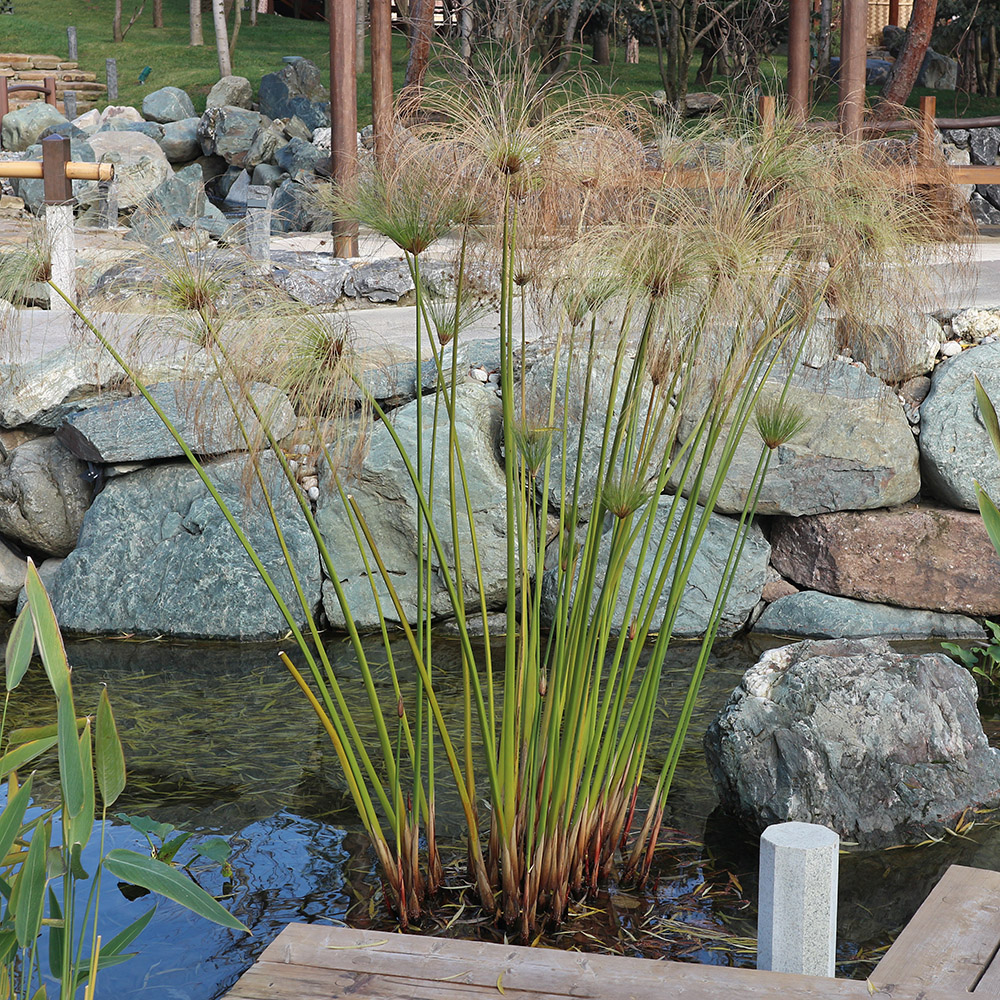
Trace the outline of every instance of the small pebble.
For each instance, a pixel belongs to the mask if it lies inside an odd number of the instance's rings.
[[[319,496],[319,491],[318,486],[311,486],[307,492],[308,498],[312,501],[316,501]]]
[[[485,369],[480,367],[471,369],[470,373],[472,377],[479,381],[484,383],[488,381],[489,376]]]
[[[293,447],[293,452],[300,455],[307,455],[310,449],[308,445],[304,444],[298,444]]]
[[[489,374],[488,381],[490,384],[499,385],[500,381],[500,374],[497,372]]]
[[[301,484],[304,489],[309,490],[318,486],[318,479],[314,476],[308,476],[310,477],[305,477],[301,480]]]
[[[940,351],[941,355],[947,358],[954,357],[962,352],[961,344],[955,341],[948,341],[941,345]]]
[[[288,461],[288,466],[290,470],[293,474],[296,473],[299,467],[299,464],[296,460],[292,459]]]

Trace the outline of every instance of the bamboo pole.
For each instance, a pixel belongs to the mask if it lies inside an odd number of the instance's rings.
[[[114,165],[110,163],[98,163],[72,162],[65,163],[65,177],[70,180],[99,181],[111,181],[114,177]],[[43,179],[43,164],[38,161],[15,161],[0,163],[0,177],[24,179]]]

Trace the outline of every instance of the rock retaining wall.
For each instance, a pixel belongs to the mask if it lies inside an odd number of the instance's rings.
[[[89,111],[107,91],[106,85],[98,82],[96,73],[82,70],[77,62],[61,60],[58,56],[14,53],[0,53],[0,76],[7,77],[9,87],[21,83],[42,84],[46,77],[53,76],[56,80],[57,108],[64,112],[63,95],[68,90],[76,91],[78,112]],[[16,110],[44,96],[29,92],[18,92],[10,96],[10,110]]]

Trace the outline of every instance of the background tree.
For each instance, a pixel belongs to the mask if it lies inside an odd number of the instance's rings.
[[[119,44],[122,40],[122,0],[115,0],[113,20],[113,41]]]
[[[224,0],[212,0],[212,9],[217,52],[218,56],[220,77],[232,76],[232,69],[224,4]]]
[[[909,97],[918,75],[931,38],[937,11],[938,0],[914,0],[912,11],[902,48],[891,70],[881,93],[879,102],[874,111],[874,117],[883,119],[892,117],[895,108],[904,104]]]
[[[163,0],[154,0],[153,9],[153,24],[154,28],[163,28]]]
[[[202,17],[201,0],[189,0],[189,16],[190,38],[189,44],[192,46],[202,46],[204,42],[202,28]]]
[[[953,55],[959,62],[959,90],[994,98],[1000,96],[1000,53],[998,49],[998,34],[1000,30],[1000,5],[982,0],[939,0],[937,22],[932,38],[934,49]]]

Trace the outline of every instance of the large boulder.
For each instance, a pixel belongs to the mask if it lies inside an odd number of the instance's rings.
[[[979,515],[923,503],[886,510],[832,513],[809,517],[777,519],[771,530],[772,562],[781,574],[802,587],[878,603],[972,615],[1000,615],[1000,558],[993,549]]]
[[[915,85],[932,89],[953,91],[957,88],[958,70],[958,64],[956,60],[928,48],[926,52]]]
[[[140,133],[130,132],[100,131],[90,138],[90,142],[98,162],[113,162],[115,166],[115,184],[120,209],[135,208],[166,180],[171,172],[169,162],[156,140]],[[78,197],[82,205],[92,204],[100,198],[97,182],[87,182]]]
[[[920,447],[925,485],[933,494],[951,505],[971,510],[978,510],[975,488],[975,480],[993,497],[1000,498],[1000,460],[993,448],[978,405],[973,376],[977,375],[992,400],[1000,400],[1000,343],[979,344],[944,362],[935,371],[930,392],[921,406],[921,424]]]
[[[50,415],[60,411],[60,406],[92,395],[114,378],[120,375],[120,368],[101,346],[96,344],[88,348],[68,346],[30,360],[0,364],[0,426],[12,428],[27,424],[46,424]]]
[[[142,107],[142,114],[146,119],[162,124],[195,117],[195,109],[192,101],[186,92],[177,87],[167,86],[148,94],[143,98]]]
[[[774,451],[756,510],[762,514],[808,515],[834,511],[878,508],[901,504],[913,498],[920,489],[919,452],[902,407],[895,394],[881,380],[848,363],[834,361],[819,369],[800,367],[794,374],[785,396],[788,404],[800,408],[807,422],[802,431]],[[752,423],[743,433],[714,509],[733,514],[744,508],[763,445]],[[775,377],[764,384],[761,400],[777,399],[785,389],[785,381]],[[692,430],[698,407],[693,406],[682,419],[681,440]],[[705,483],[711,483],[724,437],[709,462]],[[707,502],[708,485],[702,487],[701,502]]]
[[[25,558],[17,554],[0,538],[0,605],[9,608],[15,606],[25,581],[27,564]]]
[[[145,461],[181,456],[183,451],[144,397],[136,396],[128,399],[93,407],[69,417],[56,434],[72,453],[87,461],[107,463]],[[249,402],[242,398],[242,388],[235,386],[225,387],[217,381],[179,381],[160,383],[150,387],[150,393],[196,455],[215,455],[247,449],[240,427],[249,435],[251,443],[258,443],[263,434]],[[296,418],[288,399],[278,389],[256,382],[248,390],[255,406],[265,417],[269,429],[280,439],[295,428]],[[240,413],[235,415],[229,400],[229,393],[240,402]]]
[[[181,219],[195,219],[204,214],[206,200],[200,165],[192,163],[177,172],[173,172],[152,192],[132,219],[132,227],[141,226],[146,219],[168,226],[179,224]]]
[[[54,437],[46,436],[22,444],[10,451],[8,460],[0,466],[0,534],[16,540],[28,549],[52,556],[65,556],[74,548],[85,513],[90,505],[93,484],[86,478],[86,465],[71,454]]]
[[[69,120],[55,108],[42,101],[33,101],[23,107],[10,112],[3,117],[0,133],[0,147],[7,152],[17,152],[24,151],[37,142],[42,132],[51,126],[65,123]]]
[[[476,383],[456,387],[454,429],[462,451],[482,573],[482,597],[491,609],[505,606],[506,599],[506,490],[498,453],[501,430],[501,407],[495,393]],[[408,619],[415,621],[419,566],[416,529],[417,511],[415,492],[400,453],[383,424],[374,425],[362,469],[356,479],[345,473],[342,484],[360,505]],[[370,583],[352,529],[328,469],[321,470],[317,518],[354,618],[360,628],[375,629],[379,624]],[[425,469],[429,470],[434,453],[434,520],[450,569],[455,565],[448,481],[449,421],[442,411],[434,437],[434,406],[426,405],[422,413],[423,425],[418,430],[416,402],[392,411],[392,426],[414,461],[418,432],[422,440]],[[456,505],[465,604],[471,609],[479,609],[480,591],[474,573],[475,559],[469,526],[469,508],[460,493]],[[431,604],[434,615],[451,615],[452,609],[436,554],[432,559]],[[324,609],[332,625],[342,627],[345,619],[332,584],[324,583]],[[395,617],[393,605],[381,579],[377,580],[382,610],[390,621]]]
[[[249,109],[253,99],[253,91],[249,80],[244,77],[231,75],[223,77],[211,88],[206,101],[206,109],[226,106]]]
[[[312,187],[289,178],[282,182],[275,191],[272,202],[271,219],[271,233],[306,232],[311,230],[317,217],[314,191]]]
[[[202,117],[198,127],[198,136],[204,155],[215,155],[223,157],[229,164],[242,168],[246,166],[248,153],[258,131],[271,125],[271,119],[257,112],[227,106],[208,109]]]
[[[197,132],[200,118],[192,117],[169,123],[163,127],[163,134],[159,144],[167,159],[171,163],[186,163],[195,159],[202,155],[202,151]]]
[[[927,639],[931,637],[982,639],[985,631],[972,619],[965,616],[919,610],[907,609],[835,596],[815,591],[803,591],[779,597],[768,606],[754,625],[757,632],[800,638],[856,638],[883,636],[894,639]]]
[[[724,807],[755,832],[775,823],[798,821],[826,825],[864,849],[876,849],[941,833],[967,808],[1000,800],[1000,751],[989,746],[979,718],[976,685],[970,673],[942,653],[915,655],[896,653],[885,639],[808,641],[768,651],[746,674],[704,736],[707,759]]]
[[[278,149],[276,145],[272,155],[275,165],[292,176],[301,170],[315,172],[317,166],[328,156],[310,142],[297,137],[293,137]]]
[[[308,127],[312,129],[330,125],[329,91],[323,85],[321,74],[316,65],[304,58],[283,67],[279,72],[265,75],[261,81],[258,96],[261,112],[272,118],[289,119],[296,116]]]
[[[283,636],[289,627],[246,552],[196,472],[186,464],[169,463],[139,470],[110,480],[87,513],[76,548],[59,567],[49,589],[58,620],[66,631],[99,634],[133,633],[209,639],[256,640]],[[230,456],[205,463],[206,470],[272,577],[287,606],[301,622],[300,606],[266,505],[245,456]],[[320,598],[320,567],[315,544],[299,506],[272,456],[261,455],[262,471],[307,602],[315,608]]]
[[[352,269],[346,276],[343,290],[345,295],[367,299],[374,302],[396,302],[415,289],[409,267],[405,261],[400,259],[388,259],[369,262]]]
[[[693,559],[672,631],[675,637],[690,638],[704,635],[709,624],[712,610],[737,532],[738,521],[712,513]],[[663,560],[657,561],[657,546],[665,531],[668,539],[667,548],[674,539],[682,514],[679,508],[668,527],[672,497],[661,497],[658,502],[651,543],[640,564],[640,544],[635,544],[626,555],[621,584],[611,618],[612,633],[619,634],[635,615],[647,581],[657,579],[662,571]],[[719,635],[731,635],[743,628],[760,599],[766,579],[770,548],[760,529],[754,525],[748,531],[743,550],[733,573],[726,601],[718,625]],[[598,555],[595,591],[592,598],[592,610],[597,608],[600,588],[608,570],[614,517],[608,513],[602,526],[602,540]],[[547,569],[542,594],[543,612],[550,620],[556,612],[559,595],[556,569]],[[653,614],[652,631],[660,629],[669,602],[670,582],[669,576]],[[637,577],[642,581],[635,606],[629,612],[628,601],[631,584]],[[696,507],[695,526],[701,520],[704,508]]]

